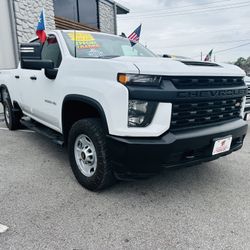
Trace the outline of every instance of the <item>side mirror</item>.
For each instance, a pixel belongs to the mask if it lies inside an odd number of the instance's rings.
[[[40,43],[22,43],[20,46],[20,57],[22,62],[22,59],[26,59],[41,60],[41,56],[42,46]]]
[[[49,68],[45,69],[45,73],[46,77],[52,80],[53,80],[57,77],[58,71],[59,70],[54,68],[52,69],[47,69]]]
[[[48,69],[54,69],[54,62],[51,60],[39,60],[27,59],[23,59],[21,62],[21,67],[24,69],[31,69],[35,70]]]
[[[38,70],[45,69],[45,74],[47,78],[52,79],[52,80],[56,78],[58,71],[59,70],[54,68],[54,62],[51,60],[42,60],[41,57],[42,45],[39,43],[30,43],[26,44],[21,44],[20,48],[21,54],[20,56],[21,60],[21,68],[24,69]]]
[[[20,54],[21,68],[26,69],[39,69],[36,67],[37,68],[33,68],[32,61],[36,60],[37,61],[41,60],[41,55],[42,47],[40,43],[24,43],[20,45]]]
[[[54,64],[52,60],[41,60],[41,56],[42,46],[40,43],[23,43],[25,44],[21,44],[20,48],[21,56],[20,54],[21,62],[21,68],[26,69],[32,69],[36,70],[47,69],[52,69],[54,68]]]

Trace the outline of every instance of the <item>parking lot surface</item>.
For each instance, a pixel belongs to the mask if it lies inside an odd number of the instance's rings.
[[[165,170],[162,174],[146,180],[131,182],[121,182],[111,188],[100,193],[92,193],[82,188],[75,179],[69,166],[66,149],[61,149],[46,139],[34,133],[23,131],[11,132],[5,129],[4,123],[0,121],[0,224],[7,226],[8,230],[0,234],[0,249],[139,249],[250,249],[250,136],[246,137],[245,145],[242,150],[213,162],[189,168],[173,169]]]

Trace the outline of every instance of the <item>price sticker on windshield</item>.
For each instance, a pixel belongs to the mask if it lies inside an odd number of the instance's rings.
[[[95,41],[94,36],[93,38],[92,34],[87,33],[75,32],[68,32],[68,35],[72,41],[81,42]]]
[[[73,41],[78,49],[95,49],[100,47],[100,46],[96,41],[94,37],[90,33],[74,32],[68,32],[68,36],[70,37],[71,41]]]

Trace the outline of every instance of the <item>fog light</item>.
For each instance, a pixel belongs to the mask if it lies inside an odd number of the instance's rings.
[[[131,100],[129,101],[128,114],[128,126],[131,127],[144,127],[148,126],[151,122],[153,118],[155,111],[157,107],[157,103],[138,100]]]

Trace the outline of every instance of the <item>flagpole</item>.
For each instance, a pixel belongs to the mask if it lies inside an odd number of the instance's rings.
[[[44,24],[45,29],[46,31],[47,24],[46,19],[46,15],[45,8],[43,6],[43,10]]]

